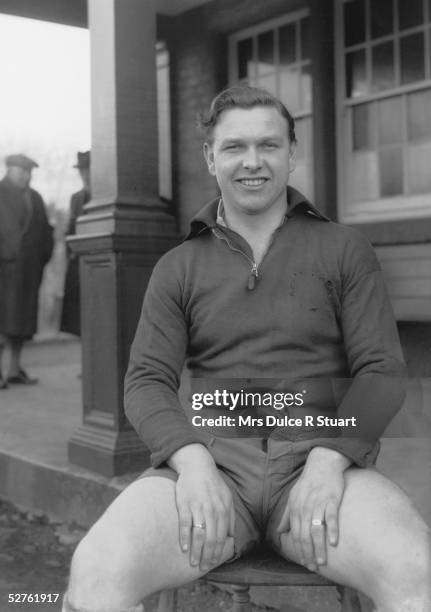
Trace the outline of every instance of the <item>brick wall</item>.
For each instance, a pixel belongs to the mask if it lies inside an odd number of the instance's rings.
[[[199,19],[198,13],[194,11],[191,17],[182,19],[178,30],[182,34],[176,41],[175,52],[172,57],[173,87],[173,125],[175,178],[176,177],[174,190],[178,207],[181,233],[187,230],[189,218],[208,201],[217,195],[217,187],[213,178],[208,174],[202,152],[203,137],[196,126],[198,114],[208,107],[212,99],[219,89],[226,85],[226,61],[224,55],[223,43],[220,36],[208,31]]]

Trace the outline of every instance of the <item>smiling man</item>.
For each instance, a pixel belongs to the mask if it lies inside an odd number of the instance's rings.
[[[296,139],[293,119],[281,102],[263,90],[238,85],[217,95],[203,124],[206,133],[204,151],[209,172],[216,177],[222,196],[209,204],[192,220],[191,230],[184,243],[167,254],[157,263],[147,290],[126,376],[126,413],[151,452],[153,466],[118,497],[75,551],[65,611],[109,612],[140,611],[146,595],[196,579],[214,566],[240,556],[263,540],[283,556],[369,595],[380,612],[423,612],[430,609],[430,532],[403,492],[374,469],[379,437],[402,403],[404,367],[395,324],[375,254],[358,231],[331,222],[287,182],[295,166]],[[280,416],[290,417],[294,426],[256,427],[193,427],[178,400],[178,386],[186,357],[193,384],[203,393],[202,417],[228,415],[235,422],[234,411],[215,401],[226,389],[247,397],[242,387],[251,388],[253,400],[276,390],[278,396],[301,397],[301,402],[287,404]],[[355,423],[355,427],[306,427],[305,415]],[[253,422],[261,423],[272,407],[253,405]]]

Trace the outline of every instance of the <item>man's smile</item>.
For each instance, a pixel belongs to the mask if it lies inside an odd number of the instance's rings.
[[[264,177],[259,177],[255,178],[240,178],[235,180],[240,183],[242,185],[247,187],[256,188],[261,186],[266,183],[269,179]]]

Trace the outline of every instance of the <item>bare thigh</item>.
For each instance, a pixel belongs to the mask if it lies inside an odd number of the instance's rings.
[[[175,501],[175,483],[171,480],[159,477],[150,477],[135,481],[118,496],[81,542],[74,556],[72,564],[69,592],[70,601],[78,607],[103,609],[103,605],[113,607],[134,605],[148,595],[162,589],[180,585],[196,579],[203,574],[199,569],[190,566],[188,553],[183,553],[179,547],[178,526],[178,516]],[[223,553],[222,562],[233,556],[233,538],[228,538]]]
[[[429,577],[431,566],[429,530],[404,492],[396,485],[375,470],[366,470],[351,468],[346,473],[346,486],[339,513],[339,541],[336,547],[327,545],[328,555],[328,563],[320,568],[319,572],[338,583],[351,586],[362,591],[377,601],[393,597],[397,588],[407,584],[409,580],[425,581]],[[298,563],[289,533],[282,536],[282,554]]]

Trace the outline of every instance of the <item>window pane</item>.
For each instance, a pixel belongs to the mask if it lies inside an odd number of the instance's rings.
[[[374,46],[372,49],[372,91],[378,91],[394,87],[395,83],[394,74],[394,63],[393,42],[389,42]]]
[[[397,0],[398,6],[398,11],[399,29],[401,30],[419,25],[424,22],[423,9],[423,0]]]
[[[378,124],[379,144],[382,146],[393,144],[401,143],[403,139],[402,136],[402,100],[399,96],[395,98],[386,99],[378,102]]]
[[[253,74],[252,66],[253,48],[253,42],[251,38],[243,40],[238,43],[238,75],[239,79],[247,78],[252,78]]]
[[[421,145],[411,146],[408,150],[408,172],[409,192],[414,194],[431,192],[431,174],[430,170],[431,146],[430,144],[423,144]]]
[[[346,54],[346,96],[355,98],[367,93],[367,85],[365,61],[365,50],[361,50]]]
[[[258,82],[258,87],[262,87],[262,88],[267,90],[271,93],[275,95],[277,95],[276,86],[276,73],[274,72],[271,74],[267,74],[259,77]]]
[[[279,29],[279,49],[280,65],[288,65],[296,61],[296,55],[295,51],[296,45],[296,32],[294,24],[289,24],[284,26]]]
[[[258,67],[258,73],[261,74],[274,70],[274,38],[273,31],[268,31],[258,36],[258,58],[259,62]]]
[[[400,146],[396,148],[386,149],[379,151],[380,173],[380,195],[383,197],[389,197],[402,194],[403,190],[403,175],[402,150]]]
[[[310,59],[310,22],[309,17],[301,20],[300,24],[301,30],[301,59]]]
[[[352,201],[357,202],[370,201],[377,200],[379,196],[378,191],[377,156],[375,152],[362,152],[353,155],[350,160],[349,169],[349,185]]]
[[[311,110],[312,90],[311,91],[312,85],[311,65],[306,65],[302,67],[300,78],[301,78],[301,106],[302,110]]]
[[[412,93],[407,98],[407,118],[408,140],[411,141],[427,139],[431,139],[431,90],[429,90]],[[429,170],[430,175],[431,177],[431,170]]]
[[[369,150],[374,148],[374,140],[375,128],[373,122],[373,108],[372,104],[362,104],[352,108],[352,132],[353,150],[357,151],[360,150]]]
[[[405,84],[425,79],[424,48],[424,37],[423,33],[419,33],[401,38],[400,43],[401,65],[401,83]]]
[[[280,74],[280,97],[287,107],[290,112],[295,113],[300,109],[299,94],[299,77],[298,70],[294,68],[283,70]]]
[[[345,46],[349,46],[355,44],[363,42],[365,39],[365,11],[364,0],[350,0],[344,4],[344,24]]]
[[[393,23],[393,0],[378,0],[378,2],[375,1],[370,3],[371,17],[371,37],[375,38],[386,35],[391,34],[394,28]]]
[[[243,81],[243,83],[249,85],[253,87],[257,87],[259,86],[257,78],[248,78],[248,79]]]

